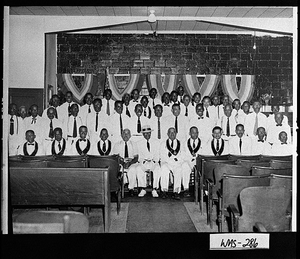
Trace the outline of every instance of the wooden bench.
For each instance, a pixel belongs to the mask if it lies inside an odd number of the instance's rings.
[[[270,162],[270,167],[274,168],[275,169],[279,169],[292,168],[292,161],[276,160],[275,158],[273,161],[273,158]]]
[[[41,206],[45,207],[74,206],[102,206],[104,211],[104,231],[108,233],[110,226],[111,210],[109,177],[107,168],[29,168],[23,168],[11,167],[9,170],[10,190],[12,207],[17,207],[21,206],[30,207]]]
[[[272,167],[254,166],[252,168],[252,175],[257,175],[274,174],[285,175],[292,176],[292,168],[276,169],[272,168]]]
[[[261,155],[260,158],[260,160],[268,161],[275,160],[279,160],[292,161],[292,155],[284,156],[275,156]]]

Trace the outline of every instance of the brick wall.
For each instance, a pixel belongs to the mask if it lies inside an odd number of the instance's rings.
[[[92,34],[59,34],[57,38],[58,56],[58,73],[102,73],[108,67],[111,73],[116,73],[171,74],[256,74],[256,87],[254,99],[267,91],[271,91],[274,97],[273,102],[286,103],[288,98],[292,96],[292,37],[256,37],[256,49],[253,49],[254,38],[250,35],[206,34],[186,34],[182,35],[174,34],[159,35],[155,38],[151,35],[105,34],[100,35]]]

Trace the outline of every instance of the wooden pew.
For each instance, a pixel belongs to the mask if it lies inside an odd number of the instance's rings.
[[[275,169],[271,167],[255,166],[253,166],[252,169],[252,175],[259,175],[272,174],[287,175],[292,176],[292,168],[279,169]]]
[[[29,168],[19,168],[13,167],[9,169],[9,175],[11,194],[11,201],[12,207],[24,206],[29,207],[39,206],[48,207],[52,206],[56,207],[61,206],[104,206],[104,231],[108,233],[110,226],[111,209],[110,196],[110,189],[108,172],[108,168]]]
[[[268,161],[275,160],[279,160],[292,161],[292,155],[284,156],[275,156],[261,155],[260,160]]]
[[[292,161],[277,160],[273,159],[275,160],[272,159],[270,162],[270,167],[274,168],[275,169],[279,169],[292,168]]]
[[[239,159],[252,160],[257,160],[262,156],[258,155],[234,155],[230,154],[228,159],[231,160],[235,160],[235,161]]]

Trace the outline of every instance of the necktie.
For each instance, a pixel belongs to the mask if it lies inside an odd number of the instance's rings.
[[[180,101],[182,104],[183,100],[183,96],[180,97]]]
[[[88,113],[91,113],[91,109],[89,104],[88,111]]]
[[[172,140],[171,143],[171,148],[173,149],[174,144],[174,140]]]
[[[175,121],[175,125],[176,133],[178,133],[178,119],[176,115]]]
[[[30,145],[34,146],[34,143],[28,143],[28,145]],[[284,144],[283,142],[282,144]]]
[[[95,130],[97,133],[98,127],[98,116],[99,112],[96,112],[96,121]]]
[[[81,141],[86,142],[86,139],[79,139],[80,142],[83,142]]]
[[[210,118],[209,117],[209,115],[207,107],[206,109],[206,117]]]
[[[150,144],[148,140],[147,142],[147,148],[150,153]]]
[[[188,108],[186,107],[185,117],[186,116],[188,116]]]
[[[55,118],[58,119],[57,111],[56,107],[54,107],[55,111]]]
[[[103,144],[102,149],[104,153],[106,150],[106,143],[104,141]]]
[[[137,127],[137,132],[140,133],[141,131],[141,122],[139,117],[138,116]]]
[[[254,136],[255,135],[257,134],[258,122],[258,115],[256,114],[255,122],[253,132]]]
[[[68,109],[68,116],[72,115],[71,114],[70,107],[71,106],[69,102]]]
[[[281,143],[281,145],[286,144],[288,143]]]
[[[193,145],[192,146],[194,150],[196,146],[195,144],[195,140],[193,140]]]
[[[10,135],[13,135],[14,133],[14,123],[13,116],[11,116],[10,121]]]
[[[155,105],[154,99],[153,100],[153,109]]]
[[[219,139],[217,139],[216,150],[219,151]]]
[[[77,137],[77,127],[76,118],[74,117],[73,131],[73,136],[74,138]]]
[[[230,134],[230,129],[229,120],[229,116],[227,119],[227,127],[226,134],[229,138]]]
[[[128,146],[126,141],[125,143],[125,147],[124,158],[128,158],[129,157],[128,152]]]
[[[107,112],[106,110],[108,117],[110,114],[110,109],[109,104],[109,100],[107,100]]]
[[[205,117],[198,117],[198,119],[203,119]]]
[[[241,137],[239,142],[240,154],[241,152],[242,145],[242,141]]]
[[[259,138],[258,142],[264,142],[264,140],[260,140]]]
[[[60,151],[62,147],[61,146],[60,141],[58,144],[59,151]]]
[[[161,139],[161,135],[160,122],[160,117],[158,117],[158,139]]]
[[[146,118],[146,108],[144,108],[144,115]]]
[[[31,124],[35,124],[36,122],[36,117],[33,117],[32,120]]]
[[[276,124],[276,126],[282,126],[282,124]]]
[[[126,115],[129,117],[131,117],[131,115],[129,111],[128,106],[126,106]]]
[[[50,124],[49,137],[52,138],[53,138],[54,134],[53,129],[53,125],[52,120],[51,118]]]
[[[120,115],[120,132],[122,135],[123,127],[121,114]]]
[[[218,115],[218,120],[219,118],[219,104],[217,107],[218,113],[217,111]]]

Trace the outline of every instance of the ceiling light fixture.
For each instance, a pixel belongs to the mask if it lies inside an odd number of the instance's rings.
[[[150,14],[148,18],[148,22],[151,23],[157,22],[156,21],[156,17],[154,13],[155,13],[155,10],[150,10]]]

